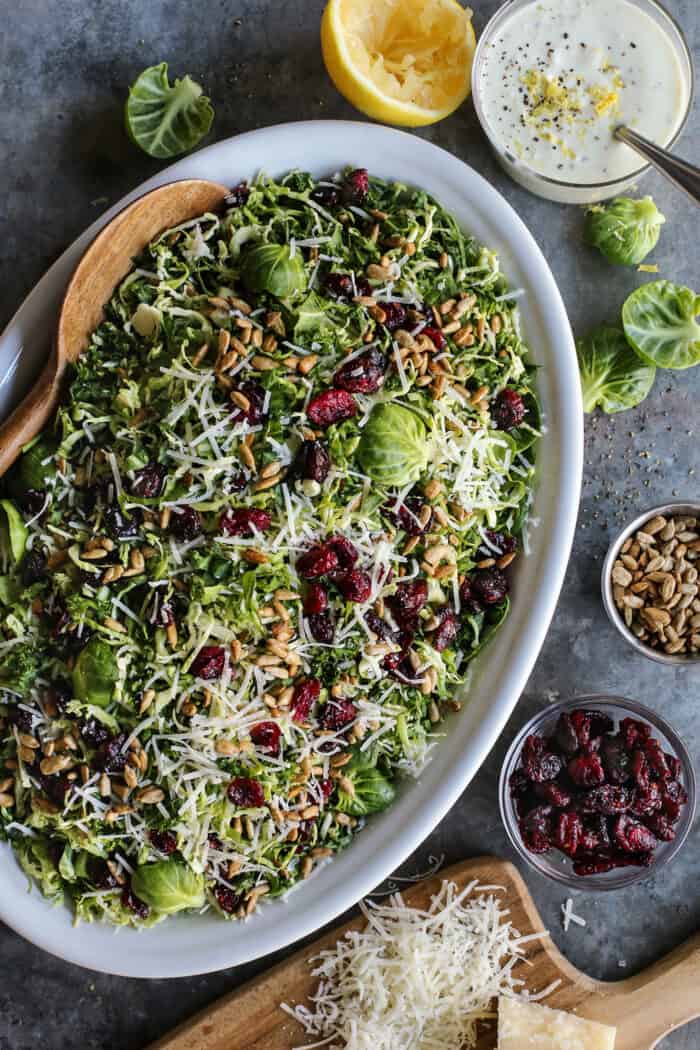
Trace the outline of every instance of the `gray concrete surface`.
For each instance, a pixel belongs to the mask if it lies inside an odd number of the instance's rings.
[[[159,168],[128,142],[122,127],[122,107],[128,86],[142,68],[165,59],[176,76],[189,72],[202,81],[217,110],[210,141],[267,124],[298,119],[358,117],[331,86],[322,64],[318,40],[321,0],[205,0],[192,5],[176,0],[2,0],[0,42],[0,213],[2,230],[0,324],[4,323],[50,262],[102,209]],[[403,875],[423,871],[430,855],[444,854],[446,863],[483,852],[511,855],[495,806],[497,777],[506,746],[520,725],[555,693],[563,695],[607,690],[638,698],[666,714],[688,742],[697,761],[700,754],[700,670],[661,667],[625,648],[603,613],[598,587],[600,561],[616,527],[649,506],[676,497],[698,497],[699,370],[659,374],[653,392],[640,409],[614,417],[587,418],[585,473],[577,537],[562,596],[536,669],[503,737],[454,809],[402,869]],[[0,926],[0,1050],[138,1050],[200,1008],[266,966],[271,958],[244,968],[186,980],[138,982],[93,974],[53,959]],[[575,892],[575,909],[589,924],[562,932],[559,916],[565,892],[525,871],[546,925],[572,962],[595,977],[614,979],[639,971],[700,927],[700,842],[697,827],[672,867],[632,889],[605,895]],[[468,102],[454,117],[421,133],[467,161],[502,191],[532,230],[559,281],[576,332],[617,315],[622,300],[645,276],[607,265],[580,243],[581,210],[542,202],[515,187],[495,166]],[[654,175],[643,182],[668,218],[654,259],[665,277],[698,286],[697,210]],[[667,0],[697,50],[700,10],[697,0]],[[662,1050],[695,1050],[700,1044],[700,1021],[667,1037]],[[682,142],[683,152],[698,164],[698,105]],[[497,6],[490,0],[475,3],[477,30]]]

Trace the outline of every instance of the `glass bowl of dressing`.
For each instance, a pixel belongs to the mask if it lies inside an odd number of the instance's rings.
[[[537,195],[559,202],[585,204],[607,199],[631,187],[649,168],[633,149],[614,138],[615,126],[627,125],[664,148],[673,146],[685,126],[692,102],[694,86],[692,58],[681,28],[657,0],[507,0],[486,25],[477,46],[472,73],[472,94],[477,116],[502,166],[515,181]]]

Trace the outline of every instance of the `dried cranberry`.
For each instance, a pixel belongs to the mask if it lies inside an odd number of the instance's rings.
[[[20,508],[24,514],[34,517],[42,513],[46,503],[47,492],[43,489],[30,488],[23,491],[18,500]]]
[[[223,647],[217,646],[204,646],[199,650],[190,667],[190,672],[196,677],[206,680],[211,680],[220,677],[224,669],[225,657],[225,651]]]
[[[23,585],[29,587],[34,583],[45,578],[47,571],[47,559],[43,552],[37,548],[33,548],[25,553],[21,565],[21,576]]]
[[[13,705],[8,710],[8,718],[11,724],[17,728],[20,732],[32,734],[33,730],[34,720],[32,713],[25,708]],[[106,734],[109,735],[109,730]]]
[[[579,744],[577,734],[571,718],[570,714],[566,712],[562,712],[557,721],[555,731],[555,740],[560,750],[566,754],[572,755],[578,750]]]
[[[591,727],[590,731],[592,737],[598,737],[611,732],[614,728],[614,721],[609,715],[599,710],[591,710],[587,712],[591,721]]]
[[[109,740],[111,736],[109,728],[103,723],[91,717],[80,723],[79,728],[80,735],[89,748],[98,748]]]
[[[390,302],[382,302],[379,304],[384,315],[384,319],[383,324],[389,331],[393,331],[404,326],[407,316],[406,308],[401,303],[392,301]]]
[[[433,516],[432,508],[423,525],[421,515],[426,505],[425,501],[416,496],[410,496],[397,508],[394,500],[385,503],[382,509],[383,513],[395,524],[411,536],[421,535],[431,526]]]
[[[677,781],[667,781],[661,786],[663,812],[674,823],[679,819],[683,805],[687,803],[688,799],[688,795],[684,787]]]
[[[628,778],[630,774],[630,758],[624,747],[623,741],[617,736],[606,735],[602,737],[600,753],[607,778],[612,784],[623,784]]]
[[[585,876],[604,873],[612,870],[617,866],[614,859],[605,855],[601,854],[600,855],[584,856],[576,860],[573,866],[574,873],[579,876]]]
[[[100,745],[93,759],[93,764],[96,769],[108,773],[115,773],[122,772],[126,764],[126,753],[124,748],[127,737],[125,733],[119,733]]]
[[[596,814],[594,815],[585,815],[583,819],[583,831],[580,843],[580,849],[587,852],[604,850],[609,848],[611,844],[608,828],[607,817],[602,814]]]
[[[427,326],[422,329],[421,333],[429,338],[438,350],[443,350],[446,345],[446,339],[443,333],[439,328],[431,326]]]
[[[240,908],[243,902],[243,896],[221,882],[217,882],[214,887],[213,892],[215,898],[220,909],[227,914],[233,914]]]
[[[277,723],[269,721],[258,723],[251,728],[250,735],[252,741],[258,749],[265,753],[276,757],[280,754],[281,735],[281,731]]]
[[[202,531],[202,520],[200,514],[193,508],[189,506],[183,506],[181,507],[173,507],[169,527],[170,533],[177,539],[184,542],[192,541],[198,537]]]
[[[271,516],[267,511],[257,508],[229,508],[221,515],[219,526],[223,533],[230,536],[241,536],[250,537],[254,535],[255,531],[264,532],[271,526]]]
[[[571,713],[571,722],[577,736],[578,743],[581,748],[587,747],[591,739],[591,713],[583,710],[576,710]]]
[[[359,168],[352,171],[345,176],[342,189],[343,200],[347,203],[360,204],[365,200],[369,190],[369,178],[367,169],[363,168]]]
[[[325,588],[319,583],[312,583],[309,587],[304,598],[303,604],[304,610],[307,615],[317,615],[326,611],[328,604],[328,597]]]
[[[250,195],[250,189],[247,183],[243,181],[231,189],[224,199],[224,205],[228,208],[236,208],[245,205]]]
[[[657,783],[651,782],[644,788],[638,788],[634,790],[630,806],[630,810],[637,816],[644,817],[653,813],[660,809],[662,805],[662,800],[661,791]]]
[[[434,648],[439,652],[443,651],[453,643],[458,633],[458,621],[454,611],[450,608],[445,608],[440,613],[440,622],[438,626],[431,635],[431,641]]]
[[[665,755],[659,743],[655,739],[651,738],[644,744],[644,749],[648,762],[660,779],[665,780],[671,779],[671,772]]]
[[[485,542],[479,549],[479,555],[485,558],[490,557],[500,557],[506,554],[510,554],[517,550],[517,541],[514,536],[499,532],[495,530],[485,529],[484,534],[488,542],[488,546]]]
[[[624,812],[629,808],[631,799],[628,791],[623,787],[616,787],[608,784],[604,784],[584,792],[577,801],[582,813],[601,813],[607,815],[612,815]]]
[[[335,786],[334,781],[329,778],[320,781],[319,785],[323,799],[327,801],[333,793]]]
[[[416,617],[426,604],[428,597],[428,586],[426,580],[418,578],[413,580],[398,583],[394,594],[389,601],[392,611],[399,622]]]
[[[459,594],[461,606],[465,612],[476,614],[482,612],[482,607],[480,599],[476,592],[473,579],[466,575],[460,586]]]
[[[331,644],[334,638],[335,626],[334,621],[330,613],[328,611],[318,614],[312,614],[308,616],[308,624],[310,632],[315,641],[324,644]]]
[[[264,422],[266,415],[264,408],[266,397],[266,390],[256,381],[251,379],[243,382],[237,388],[240,393],[244,395],[248,402],[248,408],[244,410],[238,406],[233,406],[231,420],[234,424],[245,421],[251,426],[255,426]]]
[[[619,732],[625,747],[629,751],[644,746],[644,742],[651,736],[651,726],[647,723],[642,722],[631,718],[625,718],[620,721],[619,728]]]
[[[386,358],[377,348],[372,348],[342,365],[335,374],[333,379],[335,386],[352,393],[360,393],[367,394],[375,392],[381,387],[384,381],[387,364]]]
[[[112,504],[104,510],[104,523],[107,530],[114,539],[121,540],[135,539],[139,534],[139,528],[143,521],[143,513],[139,507],[131,508],[129,514],[124,513],[117,504]]]
[[[354,719],[357,713],[357,708],[350,700],[339,700],[331,699],[324,706],[319,717],[319,721],[323,729],[335,732],[342,729]]]
[[[90,856],[87,861],[87,865],[88,879],[97,889],[104,890],[116,889],[120,884],[105,860],[94,856]]]
[[[303,442],[294,461],[293,472],[295,476],[315,481],[320,484],[327,478],[331,465],[330,458],[325,444],[318,440]]]
[[[632,753],[631,762],[631,774],[637,786],[642,790],[646,790],[651,782],[651,772],[646,754],[640,750],[636,750]]]
[[[497,428],[501,430],[508,431],[520,425],[525,417],[525,407],[522,396],[516,391],[510,388],[505,388],[496,398],[491,407],[491,412]]]
[[[356,276],[355,284],[356,286],[358,296],[368,297],[373,295],[373,289],[368,279],[363,276]]]
[[[340,202],[340,190],[337,186],[325,185],[317,185],[310,191],[310,198],[323,207],[334,207]]]
[[[676,837],[676,832],[670,819],[662,813],[654,813],[647,817],[645,821],[647,827],[649,828],[656,838],[662,841],[673,841]]]
[[[224,846],[219,836],[214,833],[210,833],[207,837],[207,841],[210,849],[217,851],[222,852],[224,848]]]
[[[306,579],[311,580],[319,578],[339,568],[339,560],[336,552],[326,545],[318,545],[313,547],[299,558],[295,564],[299,575]]]
[[[351,300],[355,294],[355,287],[353,284],[352,277],[348,274],[332,272],[327,274],[324,280],[324,289],[329,296],[336,299],[347,300]]]
[[[423,676],[417,676],[407,656],[408,645],[398,652],[389,654],[383,658],[382,663],[383,669],[387,670],[393,678],[405,685],[415,688],[419,688],[423,683]]]
[[[291,707],[293,721],[298,722],[303,722],[307,717],[312,707],[319,699],[321,688],[321,681],[317,678],[309,678],[295,686]]]
[[[571,759],[568,764],[567,769],[570,778],[577,786],[586,787],[594,787],[604,782],[605,776],[602,764],[598,755],[594,753],[589,755],[584,755]]]
[[[325,429],[332,425],[354,417],[357,411],[357,406],[352,394],[345,390],[330,389],[321,393],[311,400],[307,407],[307,415],[313,425]]]
[[[335,581],[337,587],[343,597],[348,601],[356,603],[363,603],[369,600],[372,588],[370,575],[362,570],[352,569],[338,577]]]
[[[643,824],[625,814],[623,814],[615,818],[612,829],[614,841],[625,853],[644,853],[653,851],[656,845],[656,839],[650,830]]]
[[[64,774],[43,775],[32,768],[32,775],[36,777],[47,797],[57,805],[62,808],[65,803],[66,797],[71,787],[71,783]],[[36,762],[39,756],[33,760]]]
[[[359,554],[354,544],[342,535],[333,535],[324,542],[323,546],[328,549],[334,552],[338,560],[338,566],[341,571],[345,571],[353,568],[359,558]]]
[[[529,790],[531,785],[529,779],[522,768],[518,767],[510,774],[509,781],[509,786],[511,797],[520,796],[524,795]]]
[[[387,621],[380,617],[372,609],[368,609],[364,614],[364,620],[370,630],[380,639],[388,639],[392,637],[393,633],[391,628]]]
[[[238,808],[254,808],[261,807],[264,803],[264,793],[262,784],[256,779],[240,776],[235,778],[228,784],[227,794],[230,801]]]
[[[534,783],[534,792],[539,799],[561,809],[565,809],[571,805],[572,801],[572,795],[562,784],[556,781],[546,781]]]
[[[678,780],[681,774],[682,766],[679,758],[676,756],[669,753],[664,753],[669,770],[671,779]]]
[[[535,735],[531,735],[526,738],[522,752],[522,766],[527,777],[532,781],[539,783],[556,779],[562,769],[562,760],[558,755],[546,751],[543,739]]]
[[[144,498],[155,498],[161,494],[166,474],[166,468],[157,462],[149,462],[146,466],[136,471],[131,487],[131,492],[134,496]]]
[[[571,856],[577,852],[583,827],[581,819],[578,813],[574,811],[563,811],[555,814],[553,824],[553,842],[558,849]]]
[[[541,805],[533,808],[519,823],[520,834],[526,847],[530,852],[541,854],[548,851],[552,844],[552,807],[548,805]]]
[[[472,579],[473,585],[480,600],[487,605],[497,604],[503,601],[509,591],[508,581],[503,573],[496,567],[475,572]]]
[[[177,851],[177,839],[175,835],[169,831],[165,830],[151,830],[148,834],[149,839],[154,848],[163,855],[168,856]]]

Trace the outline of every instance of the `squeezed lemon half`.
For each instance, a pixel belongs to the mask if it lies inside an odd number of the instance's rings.
[[[469,94],[471,69],[476,42],[469,9],[452,0],[329,0],[322,18],[321,39],[324,62],[335,85],[344,97],[368,116],[383,122],[406,126],[426,125],[442,119],[454,111]]]

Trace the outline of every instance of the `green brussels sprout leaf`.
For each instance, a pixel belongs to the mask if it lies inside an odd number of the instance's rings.
[[[634,407],[643,401],[651,389],[655,378],[656,368],[639,357],[628,343],[621,329],[603,325],[593,330],[584,338],[577,341],[577,350],[582,390],[584,412],[591,413],[597,406],[610,415]]]
[[[25,552],[28,534],[24,520],[12,501],[3,498],[0,503],[6,522],[6,533],[13,560],[17,563],[21,560]]]
[[[485,612],[469,614],[465,617],[465,631],[469,632],[469,637],[464,649],[469,653],[466,658],[469,662],[478,654],[497,632],[507,617],[510,606],[510,600],[507,596],[504,601],[498,605],[490,608]]]
[[[357,753],[343,769],[343,774],[353,785],[354,795],[340,789],[339,794],[338,809],[351,815],[362,816],[384,810],[393,802],[396,792],[393,785],[364,754]]]
[[[258,244],[246,251],[241,265],[241,278],[246,288],[253,293],[267,292],[277,298],[284,299],[306,290],[307,280],[301,253],[296,250],[293,255],[290,248],[287,244]]]
[[[584,226],[584,240],[591,246],[597,248],[611,263],[630,266],[640,264],[657,244],[665,217],[660,213],[651,197],[647,196],[639,200],[623,197],[616,199],[606,205],[595,205],[587,213]]]
[[[430,447],[424,422],[412,411],[396,403],[384,402],[374,408],[363,430],[357,453],[359,462],[363,470],[376,482],[387,487],[401,487],[417,480],[426,468],[429,459]]]
[[[114,649],[99,637],[93,637],[78,655],[72,674],[72,680],[75,697],[79,700],[93,704],[99,707],[105,707],[110,703],[118,676],[117,662]]]
[[[203,876],[196,874],[185,862],[169,859],[141,866],[134,871],[131,882],[134,894],[157,912],[168,915],[187,909],[199,909],[205,904],[204,882]]]
[[[56,466],[54,462],[44,462],[55,455],[56,447],[54,442],[44,437],[40,437],[28,448],[23,453],[19,462],[19,481],[24,489],[42,489],[46,488],[47,481],[56,475]]]
[[[126,129],[132,141],[150,155],[160,159],[169,158],[191,150],[210,130],[214,114],[209,99],[203,95],[201,86],[187,76],[175,81],[173,85],[169,84],[167,63],[162,63],[148,68],[141,73],[130,89],[125,108]]]
[[[675,369],[684,369],[700,363],[700,326],[695,319],[700,312],[700,298],[689,288],[663,280],[643,284],[629,296],[622,307],[622,320],[626,339],[643,359],[659,367]]]

